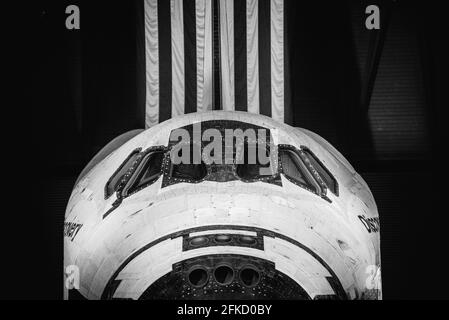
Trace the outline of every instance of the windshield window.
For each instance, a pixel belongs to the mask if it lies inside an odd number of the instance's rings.
[[[256,143],[249,143],[245,141],[242,148],[240,149],[241,153],[237,157],[236,173],[241,179],[248,180],[260,179],[261,178],[273,176],[276,172],[274,166],[271,166],[271,161],[269,151],[265,146],[259,145]],[[259,158],[258,149],[256,148],[261,148],[265,148],[265,157],[264,157],[267,161]],[[252,155],[250,158],[250,153]],[[266,162],[268,163],[261,163]]]
[[[134,179],[133,178],[129,187],[128,186],[127,194],[132,193],[135,191],[147,186],[153,183],[158,179],[162,172],[162,165],[164,157],[164,151],[155,151],[147,154],[140,164]]]
[[[323,181],[327,187],[328,188],[335,194],[338,194],[338,187],[337,183],[335,179],[332,175],[327,169],[317,158],[311,151],[307,149],[303,149],[303,151],[306,155],[310,163],[320,176]]]
[[[194,153],[196,150],[193,146],[193,144],[190,145],[190,150],[188,158],[190,163],[171,164],[170,177],[172,178],[194,182],[200,181],[206,177],[208,172],[207,173],[207,168],[205,164],[201,159],[201,163],[194,163]],[[181,148],[179,156],[182,158],[182,152],[185,150]]]
[[[117,191],[118,188],[122,179],[125,174],[134,163],[136,160],[139,154],[139,150],[136,150],[131,153],[121,165],[108,182],[105,189],[106,197],[107,198]]]
[[[314,192],[318,193],[320,189],[317,183],[313,178],[310,173],[307,169],[303,161],[299,155],[295,151],[287,149],[279,149],[280,156],[280,160],[282,165],[282,170],[286,177],[293,180],[294,182],[311,190]]]
[[[269,150],[272,140],[270,129],[244,122],[229,120],[210,120],[183,126],[172,130],[167,148],[170,152],[170,166],[164,169],[164,179],[162,183],[163,188],[170,185],[182,182],[189,182],[194,183],[200,181],[226,182],[240,180],[248,183],[258,181],[272,184],[281,185],[281,179],[278,173],[278,157],[277,153],[270,154]],[[196,162],[179,163],[178,159],[183,158],[182,151],[190,149],[185,147],[195,144],[196,154],[200,154]],[[254,144],[259,148],[263,148],[266,153],[266,157],[261,157],[262,150],[256,150],[256,157],[248,157],[248,152],[253,148],[248,143]],[[178,160],[173,160],[173,155]]]

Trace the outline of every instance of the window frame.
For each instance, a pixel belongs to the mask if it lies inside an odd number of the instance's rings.
[[[140,154],[140,161],[133,166],[126,174],[127,178],[122,187],[120,191],[121,198],[126,198],[132,195],[153,184],[164,174],[164,169],[166,161],[167,155],[167,148],[163,146],[155,146],[147,149]],[[150,181],[131,191],[129,190],[135,182],[141,171],[145,165],[148,160],[151,153],[155,153],[159,152],[163,153],[163,158],[160,171],[159,172],[156,179],[150,180]]]
[[[172,177],[173,167],[174,165],[171,160],[171,151],[174,146],[170,146],[167,150],[166,157],[166,163],[163,169],[163,179],[162,188],[178,183],[190,183],[194,184],[199,183],[205,181],[209,177],[211,173],[210,166],[206,166],[206,175],[202,179],[198,180],[188,179],[184,179]],[[183,145],[192,145],[192,141],[180,143]],[[201,162],[205,164],[202,157],[201,158]],[[200,148],[203,148],[202,144],[200,144]]]
[[[278,146],[274,146],[276,152],[278,153],[276,158],[276,153],[274,159],[269,159],[273,161],[274,161],[273,168],[275,168],[275,173],[271,175],[263,176],[259,176],[249,179],[240,176],[238,173],[239,166],[243,164],[234,163],[232,164],[233,170],[233,172],[237,180],[247,183],[262,182],[267,182],[275,180],[280,177],[280,167],[279,150]],[[266,144],[266,150],[271,157],[271,155],[270,144]],[[247,143],[246,141],[243,143]],[[236,157],[238,156],[240,155],[236,155]]]
[[[313,193],[322,197],[326,194],[323,189],[323,185],[317,180],[315,175],[311,171],[309,167],[305,161],[303,152],[295,147],[290,145],[280,144],[278,147],[278,162],[280,167],[279,172],[283,174],[289,181],[302,188]],[[281,152],[284,150],[291,152],[300,158],[301,162],[302,161],[306,171],[305,174],[309,176],[307,177],[312,180],[317,187],[317,190],[313,190],[307,185],[288,175],[284,171],[283,164],[281,158]]]
[[[126,176],[131,168],[140,160],[139,154],[141,153],[142,148],[137,148],[132,151],[131,152],[114,172],[110,177],[106,183],[104,189],[104,199],[106,200],[110,198],[113,194],[118,192],[120,189],[121,183],[122,185],[125,181]],[[123,168],[135,154],[137,154],[137,158],[136,159],[131,166],[124,174],[118,186],[114,191],[109,193],[109,187],[113,180],[116,176]]]
[[[311,153],[310,154],[314,159],[326,172],[331,178],[334,182],[335,188],[335,190],[332,190],[326,183],[322,178],[313,165],[309,161],[311,169],[315,172],[312,172],[318,177],[319,181],[323,183],[325,185],[326,189],[326,190],[330,190],[334,195],[339,196],[339,185],[337,180],[335,177],[319,158],[316,155],[313,151],[309,148],[305,146],[301,146],[301,150],[304,152],[306,157],[308,158],[308,157],[307,153]]]
[[[204,161],[204,159],[201,159],[203,163],[205,163],[207,171],[206,175],[202,179],[198,180],[188,179],[182,179],[171,176],[173,164],[171,161],[170,152],[173,146],[167,147],[166,165],[164,167],[162,187],[163,188],[179,183],[190,183],[195,184],[200,183],[206,181],[215,181],[208,178],[213,174],[211,165],[207,165]],[[240,181],[245,183],[262,182],[267,182],[276,184],[276,179],[280,179],[279,164],[279,156],[274,159],[275,163],[276,173],[269,176],[259,177],[252,179],[245,179],[237,174],[237,166],[239,165],[234,162],[231,166],[232,166],[232,173],[236,181]],[[192,143],[190,140],[189,142],[182,143],[191,145]],[[201,149],[203,146],[201,143]]]

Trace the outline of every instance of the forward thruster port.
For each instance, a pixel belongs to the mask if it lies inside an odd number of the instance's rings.
[[[218,235],[216,236],[215,237],[215,242],[220,243],[227,243],[231,241],[232,240],[231,236],[227,235]]]
[[[190,240],[190,245],[195,246],[202,246],[206,245],[209,241],[207,237],[201,236],[197,237],[196,237]]]
[[[242,244],[246,245],[251,246],[256,244],[256,239],[254,237],[248,236],[243,236],[239,237],[238,241]]]
[[[201,287],[205,285],[207,283],[208,279],[208,273],[204,268],[200,267],[195,267],[197,268],[194,268],[189,272],[188,279],[191,284],[196,287]]]
[[[252,267],[244,267],[240,272],[240,279],[243,284],[248,287],[252,287],[256,286],[259,282],[260,278],[260,274],[257,270]]]
[[[233,281],[234,277],[234,272],[232,268],[226,265],[222,265],[217,267],[214,272],[214,277],[217,282],[222,285],[227,285],[231,283]]]

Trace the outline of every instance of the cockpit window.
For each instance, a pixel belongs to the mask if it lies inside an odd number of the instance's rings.
[[[182,164],[172,165],[171,173],[171,177],[177,179],[191,181],[195,182],[196,181],[200,181],[205,178],[207,174],[207,170],[206,166],[203,162],[199,164]]]
[[[107,183],[105,189],[105,197],[108,198],[115,192],[116,192],[125,174],[129,169],[135,162],[140,152],[140,149],[136,150],[134,150],[125,160],[118,169],[112,176]]]
[[[125,192],[126,194],[130,194],[155,182],[159,177],[162,173],[162,165],[165,153],[165,151],[154,151],[148,153],[141,162],[138,167],[132,179],[131,179]]]
[[[317,172],[325,184],[334,194],[338,195],[338,185],[336,180],[332,175],[316,156],[308,149],[307,148],[303,148],[303,152],[306,154],[307,158],[312,166]]]
[[[190,150],[188,157],[187,155],[188,160],[187,163],[171,164],[170,173],[170,177],[178,180],[192,182],[196,182],[200,181],[206,177],[208,173],[207,168],[205,164],[201,159],[195,160],[194,153],[196,150],[193,144],[190,144],[189,148]],[[181,148],[179,156],[182,158],[182,152],[185,150]]]
[[[320,187],[311,175],[299,154],[293,150],[281,148],[279,151],[280,159],[282,167],[282,170],[286,177],[292,180],[296,183],[316,193],[320,193]]]
[[[270,177],[276,174],[277,165],[276,166],[270,162],[274,159],[270,159],[270,153],[268,148],[261,144],[253,143],[246,141],[243,144],[243,148],[240,149],[241,153],[237,155],[236,173],[238,177],[242,179],[247,181],[269,177]],[[260,153],[264,152],[264,159],[260,159]],[[259,153],[258,149],[263,147],[266,149]]]

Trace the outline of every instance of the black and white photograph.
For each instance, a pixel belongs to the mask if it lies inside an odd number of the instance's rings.
[[[14,115],[5,115],[4,182],[4,214],[17,221],[1,226],[4,239],[2,300],[158,300],[177,320],[186,317],[231,319],[241,315],[271,319],[282,310],[281,301],[290,301],[284,306],[300,306],[299,300],[445,300],[449,299],[447,186],[448,110],[448,47],[447,20],[443,4],[436,1],[378,0],[301,1],[293,0],[189,0],[73,1],[33,1],[23,7],[24,36],[11,24],[11,36],[17,44],[19,94],[8,108]]]

